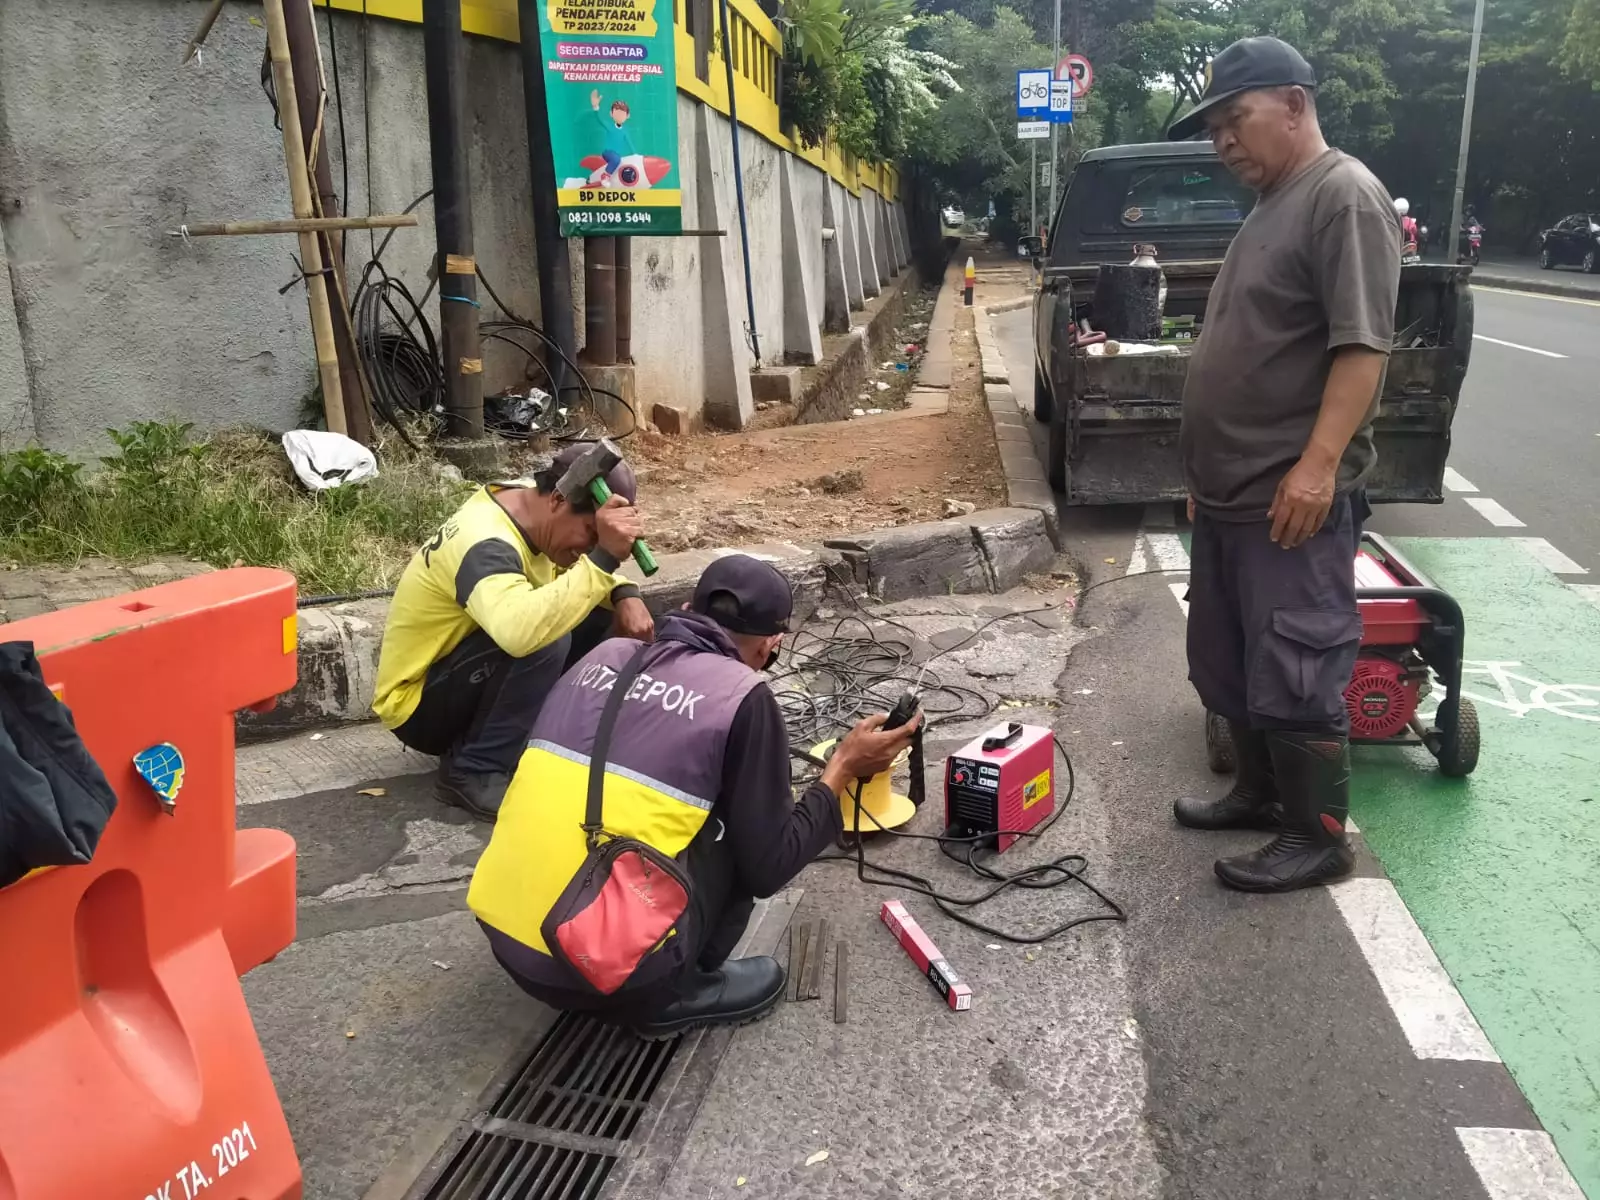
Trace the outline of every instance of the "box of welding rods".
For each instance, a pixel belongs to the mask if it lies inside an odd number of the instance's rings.
[[[971,1008],[972,992],[969,986],[962,982],[935,945],[901,901],[888,899],[881,906],[880,917],[912,960],[923,972],[953,1011],[966,1011]]]

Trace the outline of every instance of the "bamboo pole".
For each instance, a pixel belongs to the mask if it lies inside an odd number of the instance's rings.
[[[225,0],[213,0],[195,33],[186,46],[183,63],[187,64],[200,50],[225,5]]]
[[[314,219],[315,211],[294,82],[282,0],[262,0],[268,35],[270,56],[281,121],[292,204],[296,219]],[[316,232],[301,232],[299,236],[319,378],[321,382],[326,423],[330,432],[347,433],[347,427],[327,284],[320,244]]]
[[[188,223],[171,232],[173,236],[203,237],[284,234],[359,229],[416,227],[419,223],[416,214],[295,218]]]

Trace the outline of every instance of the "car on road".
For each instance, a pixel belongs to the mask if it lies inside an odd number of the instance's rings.
[[[1600,213],[1576,213],[1565,218],[1540,234],[1539,266],[1547,270],[1560,266],[1577,266],[1592,274],[1600,273]]]
[[[941,217],[944,225],[950,228],[958,230],[962,228],[965,223],[964,211],[960,207],[953,205],[947,205],[941,211]]]

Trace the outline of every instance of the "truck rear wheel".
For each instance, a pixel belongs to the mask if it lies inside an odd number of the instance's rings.
[[[1033,414],[1036,421],[1046,424],[1052,420],[1054,404],[1050,393],[1048,380],[1042,369],[1036,364],[1033,392]]]

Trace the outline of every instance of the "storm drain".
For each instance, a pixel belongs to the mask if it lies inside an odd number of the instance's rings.
[[[429,1200],[574,1200],[596,1197],[616,1162],[634,1153],[630,1140],[681,1040],[644,1042],[628,1031],[581,1016],[565,1014],[558,1018],[521,1066],[513,1069],[500,1095],[468,1124],[469,1132],[423,1195]]]

